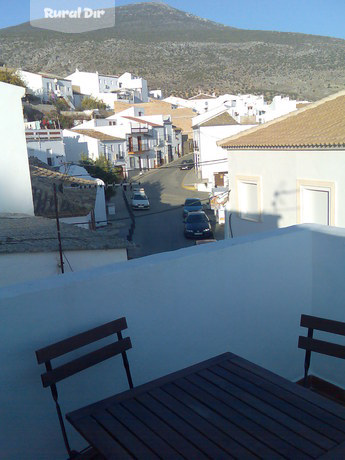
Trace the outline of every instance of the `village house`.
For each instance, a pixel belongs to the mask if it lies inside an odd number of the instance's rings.
[[[181,155],[182,145],[182,137],[179,130],[175,132],[170,115],[153,115],[147,116],[141,108],[137,107],[132,107],[126,110],[109,117],[108,120],[118,123],[129,123],[129,128],[127,132],[128,153],[130,162],[130,169],[134,170],[151,169],[169,163]]]
[[[0,213],[22,213],[30,215],[34,214],[30,175],[23,117],[22,100],[25,94],[25,88],[0,82],[0,121],[1,131],[0,148],[1,152],[0,159]]]
[[[147,81],[140,77],[135,76],[131,73],[127,72],[119,76],[107,75],[96,73],[80,71],[77,68],[76,71],[65,78],[71,80],[73,86],[73,90],[84,95],[91,96],[103,101],[108,106],[112,108],[114,101],[121,100],[128,102],[148,102],[148,92]]]
[[[28,155],[30,157],[35,157],[50,166],[59,166],[66,162],[65,148],[63,140],[62,130],[58,129],[42,129],[26,129],[25,133]]]
[[[19,69],[18,74],[26,84],[28,91],[28,93],[38,97],[43,102],[50,102],[55,101],[59,98],[63,98],[63,99],[71,109],[74,109],[74,101],[73,96],[72,83],[70,79],[41,72],[35,73]]]
[[[124,164],[125,148],[125,138],[112,135],[100,131],[98,125],[94,128],[88,128],[83,124],[71,129],[67,129],[63,130],[63,137],[65,145],[66,155],[67,162],[78,162],[81,160],[83,155],[90,159],[95,160],[103,156],[107,159],[114,165],[120,165]]]
[[[145,116],[142,108],[137,106],[129,106],[127,109],[117,113],[105,119],[98,119],[89,121],[77,126],[68,132],[63,132],[68,136],[72,136],[77,137],[76,132],[85,135],[91,132],[93,136],[108,138],[114,138],[116,136],[124,142],[123,153],[123,157],[118,158],[114,164],[123,167],[123,171],[125,176],[134,174],[145,169],[149,170],[156,167],[170,162],[177,158],[181,155],[182,147],[182,134],[180,129],[172,125],[171,115],[157,115]],[[66,140],[66,150],[68,145],[74,141]],[[81,144],[84,142],[81,138]]]
[[[139,113],[144,116],[159,115],[170,115],[175,133],[176,143],[173,138],[173,144],[174,155],[180,156],[192,152],[191,142],[193,137],[192,120],[196,113],[193,109],[184,107],[178,107],[173,104],[159,100],[152,100],[148,103],[128,104],[117,100],[114,104],[115,115],[125,110],[129,107],[134,107],[138,109],[137,115]]]
[[[345,151],[345,92],[339,92],[299,110],[250,130],[222,140],[217,143],[228,155],[228,162],[230,193],[226,222],[226,235],[234,237],[304,223],[314,223],[331,226],[345,227],[345,171],[344,167]]]
[[[217,145],[217,141],[224,138],[225,134],[229,136],[243,131],[252,127],[254,125],[240,124],[229,114],[229,107],[220,106],[220,107],[204,113],[193,118],[193,133],[194,161],[198,182],[197,186],[200,191],[206,191],[211,192],[216,187],[228,187],[228,173],[227,166],[228,160],[222,148]]]
[[[187,107],[195,111],[195,115],[206,114],[215,110],[228,109],[230,115],[240,124],[250,124],[263,123],[279,117],[291,112],[297,109],[300,103],[295,100],[290,100],[289,97],[275,96],[270,104],[265,102],[263,95],[241,94],[235,95],[227,94],[221,95],[217,97],[213,96],[207,96],[201,94],[187,100],[175,97],[170,97],[163,100],[177,107]],[[307,103],[304,100],[303,104]]]

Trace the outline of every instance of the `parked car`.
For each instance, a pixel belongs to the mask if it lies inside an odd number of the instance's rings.
[[[150,204],[148,199],[146,195],[141,193],[135,193],[132,198],[131,205],[133,209],[148,209],[150,208]]]
[[[201,211],[194,212],[189,212],[185,220],[184,234],[186,238],[203,238],[212,239],[213,235],[210,222],[205,212]]]
[[[185,201],[183,211],[183,217],[185,218],[189,212],[200,211],[203,209],[201,202],[199,198],[187,198]]]
[[[191,159],[187,160],[183,160],[180,166],[180,170],[189,170],[193,168],[194,166],[194,161]]]

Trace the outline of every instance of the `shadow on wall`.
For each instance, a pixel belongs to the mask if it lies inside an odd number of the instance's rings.
[[[81,156],[82,154],[86,155],[90,158],[90,154],[87,142],[80,142],[80,136],[76,136],[78,137],[64,137],[65,150],[66,156],[66,161],[69,162],[73,161],[74,162],[78,162],[81,160]]]
[[[226,218],[226,224],[228,228],[229,232],[229,238],[234,237],[234,238],[251,234],[264,232],[280,228],[279,223],[280,218],[281,220],[281,215],[265,214],[261,214],[259,220],[252,220],[239,217],[238,211],[228,211]]]

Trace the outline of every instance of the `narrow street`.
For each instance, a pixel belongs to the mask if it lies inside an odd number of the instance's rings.
[[[129,258],[135,258],[161,252],[170,251],[194,245],[194,240],[189,240],[184,237],[183,231],[184,227],[182,213],[182,206],[186,198],[191,197],[197,197],[201,199],[204,204],[208,203],[208,193],[200,192],[183,188],[184,181],[188,183],[188,179],[193,177],[193,171],[183,170],[179,170],[180,159],[164,168],[153,170],[144,174],[139,180],[141,185],[144,187],[150,202],[150,210],[134,211],[136,225],[133,238],[136,247],[129,249]]]

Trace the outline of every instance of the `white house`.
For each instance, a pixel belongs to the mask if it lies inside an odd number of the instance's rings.
[[[27,71],[19,69],[18,74],[23,80],[25,82],[30,93],[40,98],[42,101],[47,102],[62,97],[73,110],[74,107],[73,92],[72,87],[72,83],[70,79],[41,72],[37,73]]]
[[[315,223],[345,228],[345,92],[340,92],[278,119],[218,142],[218,145],[228,152],[229,165],[230,198],[227,223],[229,234],[235,236],[303,223]]]
[[[295,101],[297,100],[292,100],[288,97],[283,97],[279,95],[273,97],[272,102],[269,104],[263,102],[262,104],[258,103],[255,107],[256,113],[256,121],[259,123],[264,123],[280,117],[291,112],[295,111],[302,102]],[[308,102],[304,101],[302,103],[305,104]]]
[[[146,116],[142,107],[131,107],[128,109],[120,112],[107,118],[117,129],[124,129],[126,134],[127,142],[127,151],[129,159],[129,170],[135,170],[150,169],[170,162],[177,158],[181,154],[182,148],[182,138],[180,131],[174,132],[171,115],[154,115]],[[110,132],[110,127],[98,128],[105,132]]]
[[[216,187],[228,187],[228,161],[227,156],[222,148],[217,145],[217,141],[231,135],[241,132],[254,126],[253,125],[239,124],[229,113],[229,106],[223,105],[193,118],[193,134],[194,156],[195,169],[199,180],[197,186],[199,190],[211,192]]]
[[[34,212],[31,185],[25,134],[22,103],[21,99],[25,96],[25,89],[21,87],[0,82],[0,153],[0,212],[15,213],[22,213],[33,215]]]
[[[29,157],[35,157],[50,166],[58,166],[66,162],[65,149],[62,133],[62,130],[56,129],[26,129],[25,132],[28,154]]]
[[[128,72],[125,73],[120,76],[106,75],[97,73],[80,71],[77,68],[76,71],[68,76],[66,78],[72,81],[73,88],[80,93],[94,97],[104,101],[110,108],[116,100],[123,100],[129,102],[148,102],[148,93],[147,82],[143,78],[135,76]]]
[[[70,130],[68,129],[63,130],[63,137],[65,145],[66,155],[66,160],[69,162],[77,162],[81,160],[82,155],[86,155],[89,159],[96,160],[101,156],[105,156],[109,160],[115,165],[117,165],[117,160],[124,160],[125,150],[125,138],[111,135],[103,132],[99,129],[103,126],[93,128],[85,128],[84,125],[79,125],[75,128]]]

